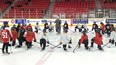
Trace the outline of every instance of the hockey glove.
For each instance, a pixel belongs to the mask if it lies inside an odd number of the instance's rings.
[[[48,44],[51,42],[47,41]]]
[[[36,40],[33,41],[36,42]]]
[[[12,41],[12,38],[10,38],[10,41]]]
[[[62,44],[62,42],[59,43]]]

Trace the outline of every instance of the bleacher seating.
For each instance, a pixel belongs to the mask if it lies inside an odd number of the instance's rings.
[[[108,1],[101,0],[101,4],[103,9],[115,9],[116,7],[116,2],[111,2],[110,0]]]
[[[0,0],[0,12],[2,12],[11,4],[7,4],[6,1],[6,0]],[[15,0],[11,0],[11,2],[13,1]]]
[[[95,2],[93,0],[91,1],[82,1],[80,0],[76,1],[78,0],[73,0],[65,1],[61,0],[63,1],[58,2],[60,1],[56,1],[52,12],[51,15],[52,17],[55,13],[57,15],[66,13],[64,14],[66,14],[66,18],[76,17],[79,13],[79,15],[85,14],[88,15],[88,10],[94,10],[95,6]]]
[[[3,17],[6,18],[43,18],[44,14],[43,12],[46,10],[47,10],[48,6],[50,2],[50,0],[31,0],[31,2],[29,2],[25,0],[26,1],[21,2],[23,1],[18,1],[14,7],[12,7],[12,9]]]

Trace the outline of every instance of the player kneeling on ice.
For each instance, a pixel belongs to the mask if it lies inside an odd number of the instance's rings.
[[[32,30],[32,28],[28,28],[26,34],[25,33],[26,41],[27,49],[31,48],[32,46],[32,42],[34,38],[34,42],[36,42],[35,34]]]
[[[48,37],[46,33],[47,32],[43,30],[43,33],[40,40],[40,45],[42,48],[42,50],[45,50],[46,46],[46,42],[48,42]]]
[[[80,41],[79,39],[78,48],[79,46],[79,49],[82,42],[85,46],[85,49],[89,50],[87,49],[89,49],[88,44],[88,37],[85,30],[84,32],[83,30],[83,36],[82,34]]]
[[[89,47],[93,47],[93,43],[96,43],[98,45],[98,49],[101,50],[102,50],[104,49],[100,46],[103,44],[102,40],[102,36],[100,32],[100,30],[98,30],[94,31],[96,32],[95,37],[91,39],[91,46]]]
[[[68,31],[69,27],[68,29],[68,24],[66,20],[63,26],[63,30],[66,31],[64,30]]]
[[[67,45],[67,44],[71,43],[71,41],[68,35],[66,30],[64,30],[62,36],[61,34],[60,43],[63,43],[63,47],[64,51],[67,51],[67,47],[66,49]],[[69,44],[68,48],[71,48]]]
[[[9,38],[11,42],[12,40],[11,35],[8,29],[4,29],[6,28],[4,25],[3,30],[1,30],[1,35],[3,44],[2,49],[2,53],[4,54],[5,53],[4,48],[6,50],[6,54],[10,54],[8,51],[9,42]]]
[[[114,44],[115,41],[115,47],[116,45],[116,28],[114,29],[113,29],[110,36],[109,43]]]

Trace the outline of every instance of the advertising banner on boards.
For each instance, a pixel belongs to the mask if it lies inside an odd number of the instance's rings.
[[[106,22],[108,22],[112,24],[116,24],[116,19],[106,19]]]
[[[93,24],[93,22],[97,22],[95,23],[100,24],[102,21],[105,25],[106,21],[105,23],[106,19],[102,18],[90,18],[88,19],[89,23],[87,24]]]
[[[22,24],[26,25],[26,19],[15,19],[15,24]]]
[[[79,23],[84,24],[86,22],[88,25],[88,19],[73,19],[73,24],[75,24]]]
[[[15,19],[0,19],[0,25],[3,25],[4,22],[8,22],[9,25],[11,25],[15,24]]]

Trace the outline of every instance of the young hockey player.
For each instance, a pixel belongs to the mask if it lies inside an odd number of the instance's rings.
[[[92,32],[94,29],[94,33],[98,28],[98,26],[95,21],[92,26]]]
[[[111,26],[108,21],[107,24],[105,26],[105,32],[108,36],[109,38],[111,31]]]
[[[35,31],[37,34],[39,30],[41,30],[38,22],[37,24],[36,22]]]
[[[78,48],[79,46],[79,49],[82,42],[85,46],[85,49],[88,50],[89,49],[88,44],[88,37],[85,30],[84,32],[83,30],[83,36],[82,34],[80,41],[79,39]]]
[[[46,32],[48,32],[45,30],[49,29],[49,26],[47,22],[44,24],[44,28],[43,31]]]
[[[116,29],[113,29],[110,36],[109,43],[114,44],[114,42],[116,47]]]
[[[56,25],[55,26],[57,34],[60,34],[61,32],[61,21],[58,17],[55,21]]]
[[[65,29],[68,33],[68,24],[66,20],[63,26],[63,30],[65,31]]]
[[[45,50],[46,46],[46,44],[48,41],[48,37],[45,31],[44,30],[40,40],[40,46],[43,48],[41,49],[42,51]]]
[[[16,39],[18,38],[18,34],[16,30],[16,28],[12,28],[11,32],[12,36],[12,45],[13,47],[16,43]]]
[[[84,22],[83,26],[84,30],[83,31],[87,32],[88,31],[88,27],[86,22]]]
[[[11,54],[8,52],[9,40],[10,38],[10,42],[12,40],[11,35],[9,31],[10,30],[4,29],[7,27],[5,26],[4,25],[3,30],[1,30],[1,35],[3,44],[2,49],[2,53],[4,54],[5,53],[4,48],[6,50],[6,54]]]
[[[32,46],[32,42],[34,38],[34,42],[36,42],[35,34],[32,30],[32,28],[28,28],[26,34],[25,33],[26,41],[27,49],[31,48]]]
[[[82,33],[82,28],[79,22],[78,22],[75,28],[75,33],[77,28],[78,29],[80,33],[81,31]]]
[[[67,51],[67,47],[66,49],[68,43],[70,42],[70,39],[68,35],[66,30],[64,30],[62,36],[61,34],[60,43],[64,44],[63,45],[63,50],[66,51]]]
[[[31,24],[27,25],[26,27],[26,31],[28,28],[32,28],[32,26]],[[21,24],[24,26],[25,27],[25,25]],[[34,29],[32,29],[32,30],[33,30]],[[25,29],[25,28],[24,28],[24,29]]]
[[[101,50],[102,50],[104,49],[100,46],[103,44],[102,40],[102,36],[99,29],[94,32],[96,32],[95,36],[91,41],[91,47],[93,47],[93,45],[95,42],[98,46],[98,49]]]
[[[54,31],[54,25],[53,27],[52,22],[50,22],[49,28],[49,32],[50,32]]]
[[[24,33],[25,35],[25,29],[22,27],[21,26],[18,33],[18,37],[19,45],[16,46],[16,48],[18,48],[22,47],[22,44],[25,40]]]
[[[17,34],[21,26],[20,23],[19,23],[16,28]]]
[[[101,27],[100,28],[102,32],[102,34],[104,34],[105,26],[103,22],[99,23],[101,24]]]

